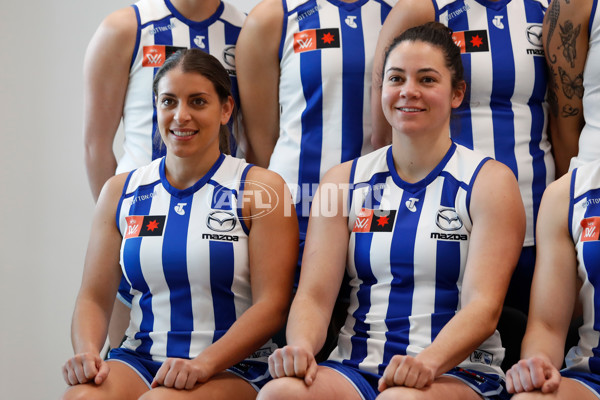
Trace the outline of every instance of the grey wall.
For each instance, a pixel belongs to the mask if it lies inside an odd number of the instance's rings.
[[[96,0],[17,1],[1,0],[0,5],[0,141],[0,398],[19,400],[57,399],[65,388],[60,367],[72,353],[69,334],[71,313],[80,281],[93,204],[87,183],[83,164],[82,125],[82,60],[88,41],[102,19],[110,12],[128,5],[134,0]],[[228,0],[244,11],[248,11],[260,0]]]

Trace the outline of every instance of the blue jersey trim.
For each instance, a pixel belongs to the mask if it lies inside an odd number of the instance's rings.
[[[174,16],[178,19],[182,21],[187,25],[196,30],[200,30],[206,28],[219,19],[223,12],[224,8],[224,3],[220,2],[219,6],[214,14],[211,15],[208,19],[201,21],[195,21],[188,19],[181,14],[173,5],[170,0],[164,0],[165,4],[172,14]]]
[[[181,190],[174,187],[169,183],[166,177],[165,172],[165,162],[166,158],[163,158],[160,163],[159,171],[160,175],[160,179],[165,189],[171,196],[176,197],[180,199],[188,196],[191,194],[196,192],[204,186],[216,172],[223,162],[225,158],[224,154],[220,153],[219,157],[213,165],[205,175],[192,186],[188,188]]]
[[[490,157],[485,157],[479,164],[475,170],[469,183],[467,191],[466,201],[465,202],[467,211],[469,218],[473,219],[471,217],[470,208],[472,192],[473,186],[478,175],[481,169],[485,163],[493,159]]]
[[[137,22],[136,38],[134,47],[130,63],[130,71],[132,69],[138,52],[141,39],[141,30],[142,28],[141,23],[141,19],[138,7],[134,4],[135,5],[131,5],[131,6],[134,10]]]
[[[570,193],[569,209],[568,220],[569,221],[568,226],[570,236],[573,237],[572,225],[574,209],[575,201],[576,203],[575,196],[575,189],[576,175],[578,170],[576,167],[572,172],[569,191]]]
[[[129,182],[135,170],[130,172],[129,173],[127,177],[122,190],[122,194],[117,205],[115,219],[116,225],[119,230],[120,221],[120,218],[119,218],[124,198],[128,197],[127,192],[126,194],[127,187],[128,189]]]
[[[414,193],[427,186],[437,178],[455,152],[457,147],[455,143],[452,141],[450,146],[443,158],[438,164],[426,177],[419,181],[414,183],[410,183],[403,180],[398,174],[396,170],[393,158],[392,147],[390,146],[386,154],[387,164],[394,183],[407,192]]]
[[[595,19],[596,12],[598,3],[598,0],[593,0],[593,2],[589,20],[588,27],[588,37],[591,36],[592,31],[593,23]]]
[[[242,213],[243,209],[243,200],[244,193],[243,195],[245,185],[246,177],[250,169],[255,165],[249,163],[244,169],[241,176],[241,180],[238,193],[237,216],[243,230],[249,236],[250,231],[246,223]],[[240,199],[242,202],[241,206],[239,203]]]
[[[283,51],[285,43],[285,38],[287,30],[287,23],[289,12],[287,5],[287,1],[285,0],[281,0],[282,2],[283,13],[284,15],[281,34],[279,47],[278,54],[279,59],[281,62],[283,55]]]

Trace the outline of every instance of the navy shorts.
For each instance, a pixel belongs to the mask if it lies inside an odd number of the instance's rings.
[[[591,373],[566,369],[559,371],[563,377],[572,379],[582,384],[593,393],[596,397],[600,399],[600,376],[596,374]]]
[[[155,361],[148,357],[138,354],[134,351],[123,348],[119,348],[110,350],[107,361],[114,361],[124,363],[133,369],[143,380],[149,388],[156,374],[163,363]],[[264,362],[253,360],[245,360],[225,370],[247,381],[258,392],[266,383],[272,379],[268,370],[268,364]]]
[[[467,370],[456,367],[443,375],[458,379],[462,381],[477,393],[487,400],[508,400],[512,396],[506,391],[504,378],[495,374],[486,374],[472,370]],[[334,369],[348,380],[355,388],[363,400],[374,400],[380,392],[377,389],[379,380],[381,375],[371,373],[333,361],[326,361],[318,365]]]

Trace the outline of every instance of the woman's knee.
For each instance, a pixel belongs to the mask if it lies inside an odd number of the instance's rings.
[[[304,381],[298,378],[287,377],[285,378],[281,378],[275,379],[266,384],[260,391],[256,400],[275,400],[279,399],[284,400],[298,400],[309,399]]]
[[[98,389],[97,391],[97,386],[89,384],[78,384],[80,385],[71,386],[66,390],[60,400],[108,400],[108,398],[102,394]]]

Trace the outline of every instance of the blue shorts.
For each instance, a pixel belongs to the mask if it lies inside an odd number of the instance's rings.
[[[506,391],[504,379],[498,375],[494,374],[486,374],[472,370],[467,370],[456,367],[443,375],[459,379],[484,398],[490,400],[505,400],[510,399],[511,395]],[[374,400],[380,392],[377,389],[379,380],[381,375],[371,373],[334,361],[328,361],[318,364],[335,370],[347,379],[355,388],[363,400]]]
[[[156,374],[163,363],[153,360],[149,357],[143,356],[131,350],[123,348],[119,348],[110,350],[107,361],[114,361],[124,363],[133,369],[143,380],[149,388]],[[245,360],[225,370],[247,381],[258,392],[266,383],[272,379],[269,373],[267,363],[254,360]]]
[[[562,377],[569,378],[575,380],[583,385],[593,393],[596,397],[600,399],[600,376],[596,374],[591,373],[566,369],[560,371]]]

